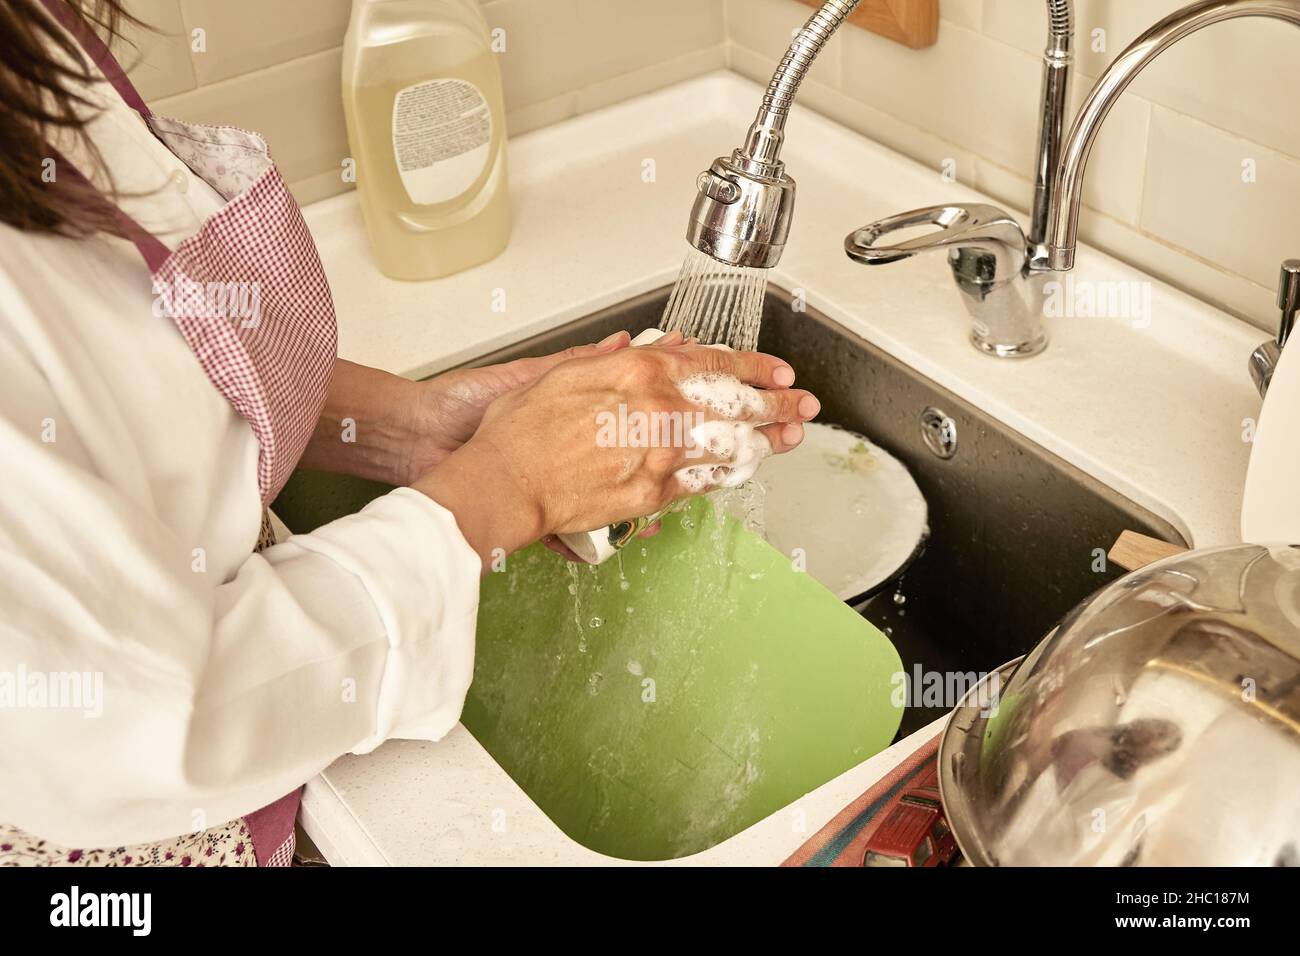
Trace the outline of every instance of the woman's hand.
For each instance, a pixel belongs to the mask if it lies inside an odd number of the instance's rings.
[[[421,383],[415,401],[411,407],[412,421],[409,427],[413,439],[407,448],[409,455],[404,464],[401,484],[410,484],[458,449],[475,434],[489,405],[502,395],[531,384],[555,366],[571,359],[611,353],[627,347],[631,341],[628,332],[619,331],[597,344],[573,347],[558,353],[479,368],[453,370]],[[676,342],[681,340],[681,333],[673,333]]]
[[[701,373],[730,376],[749,386],[743,406],[727,410],[726,419],[755,423],[775,454],[788,450],[802,441],[802,423],[816,416],[821,406],[809,392],[791,388],[795,373],[780,359],[762,354],[724,351],[673,341],[669,343],[577,358],[560,363],[531,384],[505,393],[488,408],[472,438],[412,485],[454,512],[464,534],[487,564],[495,554],[512,552],[545,535],[589,530],[617,520],[657,512],[675,499],[700,489],[683,484],[677,473],[688,466],[717,465],[726,468],[733,459],[727,448],[712,451],[680,442],[666,446],[628,441],[610,443],[602,432],[602,420],[695,422],[725,417],[686,400],[677,384]]]
[[[598,344],[575,347],[552,355],[473,369],[454,370],[424,382],[414,382],[382,371],[340,360],[335,365],[325,406],[300,465],[305,468],[345,474],[394,485],[409,485],[457,449],[473,434],[491,402],[508,391],[528,385],[555,366],[572,358],[604,354],[628,347],[630,340],[627,332],[617,332]],[[672,333],[679,342],[681,333]]]

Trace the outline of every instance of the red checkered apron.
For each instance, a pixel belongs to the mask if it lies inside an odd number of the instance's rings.
[[[173,252],[119,209],[121,232],[134,243],[154,277],[154,289],[163,312],[174,322],[213,385],[248,422],[259,443],[258,483],[263,505],[269,505],[286,482],[305,449],[322,410],[336,354],[336,320],[328,284],[313,241],[294,199],[280,176],[261,137],[235,128],[187,124],[153,115],[104,42],[75,18],[60,0],[43,0],[46,7],[75,37],[122,98],[139,113],[156,137],[228,203]],[[293,827],[302,788],[244,819],[255,848],[258,865],[289,865],[294,847]],[[81,176],[64,162],[59,171]]]

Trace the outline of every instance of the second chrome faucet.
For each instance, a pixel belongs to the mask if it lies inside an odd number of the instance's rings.
[[[973,343],[984,352],[1001,357],[1033,356],[1047,345],[1047,336],[1042,320],[1042,278],[1074,268],[1084,179],[1089,156],[1101,127],[1115,102],[1146,65],[1175,43],[1209,25],[1247,16],[1271,17],[1300,27],[1300,0],[1203,0],[1171,13],[1132,42],[1104,72],[1085,101],[1067,137],[1062,137],[1069,91],[1073,21],[1072,0],[1048,0],[1049,38],[1045,54],[1041,118],[1030,233],[1017,235],[1013,217],[987,204],[936,206],[885,219],[851,233],[844,243],[850,258],[869,264],[883,264],[930,249],[947,252],[956,280],[974,322]],[[940,228],[928,234],[893,246],[882,243],[893,230],[931,222]],[[972,282],[972,271],[982,278]]]
[[[1041,283],[1032,281],[1049,257],[1046,239],[1057,187],[1056,172],[1062,152],[1072,75],[1074,30],[1073,0],[1046,0],[1047,23],[1030,229],[1027,236],[1013,216],[992,205],[946,205],[923,208],[875,222],[848,235],[844,245],[850,258],[867,265],[881,265],[925,251],[947,251],[955,280],[973,323],[970,339],[977,349],[998,358],[1020,358],[1035,355],[1048,346],[1048,336],[1042,317]],[[934,232],[896,244],[888,244],[889,233],[928,223],[941,227]]]

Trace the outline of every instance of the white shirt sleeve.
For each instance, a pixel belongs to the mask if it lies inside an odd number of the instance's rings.
[[[24,478],[0,506],[0,666],[9,680],[0,695],[0,819],[67,846],[111,846],[165,838],[237,817],[283,797],[348,750],[365,751],[394,736],[438,739],[455,725],[472,675],[479,561],[460,536],[452,515],[416,491],[398,489],[356,514],[247,558],[231,581],[216,580],[188,546],[129,500],[56,460],[37,466],[41,450],[28,447],[22,457]],[[3,421],[0,455],[13,462],[15,423]]]
[[[346,752],[369,750],[391,737],[438,739],[455,725],[471,678],[480,565],[449,512],[416,491],[396,490],[357,514],[253,555],[262,512],[256,478],[257,443],[249,427],[211,385],[170,320],[153,317],[150,278],[134,249],[112,238],[77,240],[24,234],[0,224],[0,769],[0,822],[65,846],[102,847],[153,841],[214,826],[271,804]],[[116,127],[95,137],[119,166],[131,170],[131,214],[176,241],[211,212],[212,193],[142,129],[134,115],[116,110],[104,117]]]
[[[348,751],[365,751],[394,736],[437,739],[455,725],[471,678],[480,564],[449,512],[418,492],[400,488],[360,512],[257,554],[250,554],[260,519],[251,430],[226,407],[192,358],[166,347],[174,332],[164,318],[132,341],[104,307],[83,309],[99,323],[98,335],[61,300],[82,296],[73,270],[60,289],[46,287],[43,315],[32,315],[18,286],[39,287],[42,276],[0,273],[0,458],[6,471],[0,515],[0,820],[62,845],[97,847],[164,838],[225,821],[270,804]],[[22,263],[39,274],[41,260],[77,265],[47,251]],[[148,386],[175,380],[169,399]],[[73,240],[43,239],[53,249]]]

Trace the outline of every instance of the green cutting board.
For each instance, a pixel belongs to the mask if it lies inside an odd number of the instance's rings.
[[[760,538],[704,501],[666,519],[663,533],[637,542],[599,568],[573,566],[538,546],[521,553],[483,581],[475,677],[462,718],[465,725],[556,824],[584,846],[617,857],[640,860],[672,859],[711,847],[890,745],[902,717],[890,698],[901,660],[885,636]]]
[[[704,500],[667,517],[660,535],[640,540],[599,568],[572,565],[538,545],[511,557],[482,583],[475,676],[461,719],[466,727],[554,822],[576,841],[599,852],[626,859],[657,860],[684,856],[715,845],[890,745],[902,717],[892,698],[901,659],[885,636],[770,545]],[[361,507],[384,488],[320,475],[300,474],[276,503],[277,512],[293,530],[306,530]]]

